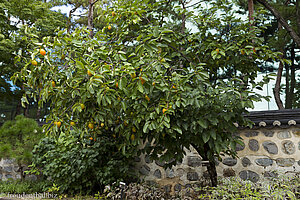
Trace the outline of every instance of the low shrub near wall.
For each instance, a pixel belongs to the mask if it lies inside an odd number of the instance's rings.
[[[121,188],[111,189],[107,187],[106,193],[101,195],[96,195],[96,198],[101,199],[122,199],[129,199],[148,200],[165,199],[178,200],[183,199],[187,200],[202,199],[216,199],[220,200],[237,199],[252,199],[261,200],[286,199],[295,200],[300,198],[300,178],[298,177],[279,176],[277,179],[264,179],[260,182],[254,183],[250,181],[245,181],[237,177],[225,178],[220,179],[219,186],[213,187],[208,186],[202,187],[196,184],[183,186],[177,190],[172,196],[169,192],[169,188],[163,187],[161,188],[144,184],[130,184],[124,189]]]
[[[134,178],[134,170],[131,170],[131,165],[135,149],[126,152],[124,156],[118,149],[116,144],[118,141],[114,138],[103,134],[96,137],[82,137],[81,132],[71,131],[71,134],[67,134],[61,133],[59,137],[47,137],[43,138],[33,151],[33,167],[30,171],[35,172],[40,169],[44,178],[50,180],[57,185],[58,191],[60,193],[77,194],[75,193],[86,194],[90,194],[98,191],[102,191],[105,185],[115,183],[113,182],[128,181]]]

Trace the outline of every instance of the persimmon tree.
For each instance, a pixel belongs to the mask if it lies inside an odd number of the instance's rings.
[[[71,129],[81,133],[83,137],[87,135],[100,140],[104,136],[109,136],[118,142],[118,149],[125,153],[127,149],[144,144],[142,151],[148,153],[152,158],[168,162],[168,167],[183,159],[185,148],[193,146],[202,158],[209,161],[208,170],[213,186],[217,185],[217,176],[214,159],[226,154],[236,156],[235,145],[242,139],[234,134],[237,130],[235,123],[244,126],[252,124],[242,116],[261,96],[251,91],[262,86],[264,82],[254,83],[260,63],[278,57],[278,53],[271,52],[258,36],[263,29],[253,26],[250,30],[248,22],[234,17],[229,4],[213,4],[208,10],[194,4],[193,11],[188,10],[188,4],[184,1],[114,1],[113,7],[107,8],[104,19],[108,25],[96,33],[92,40],[89,36],[89,31],[83,28],[77,29],[71,33],[60,31],[56,37],[45,37],[42,44],[32,40],[35,47],[31,51],[31,60],[20,57],[16,61],[27,63],[23,69],[12,78],[16,81],[22,81],[30,90],[23,98],[24,104],[30,98],[40,99],[39,106],[50,103],[51,113],[47,118],[48,122],[44,129],[57,136],[62,132],[69,134]],[[189,22],[193,25],[193,32],[185,25]],[[47,51],[46,55],[39,54],[41,47]],[[38,65],[32,65],[32,60],[36,60]]]

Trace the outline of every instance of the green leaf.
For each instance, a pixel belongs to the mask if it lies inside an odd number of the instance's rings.
[[[178,127],[174,126],[176,127],[172,127],[172,129],[176,131],[180,134],[182,134],[182,130]]]
[[[150,123],[150,121],[147,121],[143,127],[143,132],[146,133],[149,131],[147,130]]]
[[[207,132],[203,132],[202,135],[202,139],[204,143],[207,143],[209,141],[210,137],[210,136]]]
[[[144,93],[144,89],[142,84],[141,81],[139,81],[137,82],[138,90],[142,93]]]
[[[206,120],[201,118],[197,120],[199,121],[198,122],[201,127],[205,129],[208,127],[208,124]]]

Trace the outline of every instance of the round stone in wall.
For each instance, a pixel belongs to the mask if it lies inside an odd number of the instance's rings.
[[[258,151],[259,149],[259,145],[258,141],[254,139],[250,139],[248,145],[249,145],[249,149],[253,151]]]
[[[291,138],[291,135],[289,131],[281,131],[277,133],[277,137],[280,139],[284,139]]]
[[[266,130],[267,131],[263,131],[264,136],[267,137],[273,137],[274,133],[274,131]]]
[[[245,156],[242,160],[242,163],[243,167],[246,167],[251,165],[251,161],[246,157]]]
[[[188,165],[188,166],[195,167],[202,166],[201,159],[199,156],[189,156],[187,157]]]
[[[222,163],[225,165],[229,166],[233,166],[237,164],[237,159],[233,158],[229,158],[231,157],[223,159]]]
[[[166,168],[168,169],[165,170],[166,173],[166,177],[169,178],[174,178],[175,176],[173,169]]]
[[[241,179],[245,180],[249,180],[253,182],[257,182],[259,179],[259,175],[257,173],[250,170],[244,170],[240,172],[239,175]]]
[[[270,171],[266,171],[265,173],[264,171],[264,177],[269,178],[274,178],[278,177],[278,174],[275,172]]]
[[[12,172],[12,166],[5,166],[3,169],[4,172],[8,173]]]
[[[273,160],[269,158],[258,158],[260,159],[256,159],[255,162],[256,164],[264,167],[271,166],[273,164]]]
[[[297,162],[300,167],[300,160]]]
[[[185,171],[183,170],[185,169],[179,168],[175,170],[177,171],[176,172],[177,176],[183,176]]]
[[[292,166],[295,162],[296,161],[292,158],[280,158],[276,159],[277,166],[278,165],[282,167],[288,167]]]
[[[223,170],[223,175],[224,177],[228,177],[235,176],[235,172],[232,168],[228,168]]]
[[[246,137],[253,137],[258,136],[259,132],[257,131],[247,131],[245,134]]]
[[[146,165],[143,165],[139,170],[139,172],[143,175],[149,175],[150,171],[150,167]]]
[[[155,160],[156,165],[161,166],[159,167],[164,167],[165,166],[165,162],[162,162],[158,160]]]
[[[286,154],[290,155],[295,153],[295,146],[292,141],[286,140],[288,141],[283,141],[282,144],[282,151]]]
[[[160,179],[162,176],[161,171],[158,169],[155,170],[153,175],[158,178]]]
[[[4,176],[8,179],[13,179],[13,176],[11,174],[7,174]]]
[[[149,155],[145,155],[145,158],[144,159],[147,164],[151,163],[153,161],[151,160]]]
[[[187,179],[190,181],[196,181],[200,178],[199,177],[197,172],[188,172],[187,175]]]
[[[242,145],[238,143],[236,145],[236,151],[240,151],[244,150],[245,146],[244,142],[243,145]]]
[[[262,144],[265,150],[270,154],[278,154],[278,148],[276,144],[274,142],[270,141],[264,141],[266,142],[262,142],[264,143]]]

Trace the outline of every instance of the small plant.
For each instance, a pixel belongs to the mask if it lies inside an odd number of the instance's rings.
[[[24,194],[22,193],[29,194],[40,193],[47,192],[48,188],[50,184],[49,181],[41,180],[36,181],[22,180],[24,181],[18,180],[13,180],[11,181],[0,181],[0,189],[1,193],[9,194],[7,193],[14,194]]]
[[[34,147],[39,141],[43,136],[42,132],[42,128],[39,126],[35,120],[27,118],[21,115],[16,116],[15,120],[5,122],[0,129],[0,158],[12,158],[16,159],[16,161],[19,167],[22,180],[25,178],[24,170],[25,166],[31,163],[32,155],[32,151]]]

